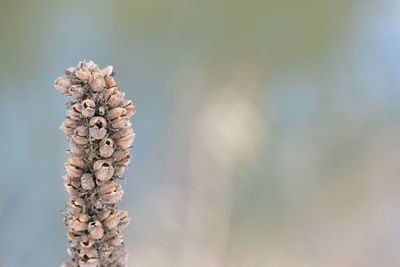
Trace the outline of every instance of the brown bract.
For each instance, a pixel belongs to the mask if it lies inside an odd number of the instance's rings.
[[[80,61],[76,67],[67,68],[64,75],[55,80],[54,87],[60,92],[73,98],[67,105],[67,117],[59,128],[67,135],[69,143],[69,158],[64,165],[67,173],[64,177],[64,187],[69,196],[65,213],[65,223],[68,228],[69,247],[68,252],[71,258],[60,266],[67,267],[122,267],[127,265],[127,252],[124,247],[122,231],[130,221],[127,211],[118,210],[115,206],[124,193],[122,186],[116,180],[123,176],[126,168],[132,158],[129,151],[135,136],[129,120],[135,113],[136,109],[131,100],[124,99],[124,95],[115,79],[112,65],[101,69],[92,61]]]

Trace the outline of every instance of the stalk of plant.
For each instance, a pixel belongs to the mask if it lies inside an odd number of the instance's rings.
[[[135,135],[130,123],[129,118],[134,115],[136,110],[131,100],[124,100],[124,93],[119,90],[114,74],[112,65],[101,70],[93,61],[82,61],[75,67],[66,68],[64,76],[57,78],[54,83],[55,88],[62,93],[74,99],[67,103],[68,115],[60,128],[68,136],[69,146],[69,158],[65,164],[65,168],[67,173],[64,177],[64,185],[69,197],[64,219],[65,224],[68,229],[69,249],[70,260],[62,264],[63,267],[121,267],[126,266],[128,254],[124,247],[122,231],[130,221],[127,211],[116,209],[116,204],[121,198],[124,192],[121,184],[117,182],[122,178],[131,158],[129,151]]]

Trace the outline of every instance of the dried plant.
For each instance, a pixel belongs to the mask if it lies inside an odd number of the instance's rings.
[[[124,247],[122,231],[128,224],[130,220],[126,211],[116,209],[116,204],[121,198],[123,194],[122,186],[116,181],[122,177],[131,159],[131,155],[128,150],[131,146],[135,135],[128,119],[135,114],[135,108],[131,100],[124,100],[124,93],[120,91],[115,80],[112,65],[101,70],[93,61],[81,61],[78,66],[66,69],[65,76],[57,78],[54,84],[55,88],[64,94],[73,97],[74,101],[67,103],[68,116],[59,128],[67,135],[69,142],[69,158],[65,164],[65,168],[67,173],[64,177],[64,185],[69,197],[65,214],[65,224],[68,229],[69,246],[68,251],[71,258],[69,262],[63,263],[63,267],[104,267],[121,267],[126,266],[127,252]]]

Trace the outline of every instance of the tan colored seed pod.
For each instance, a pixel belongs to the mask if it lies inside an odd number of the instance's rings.
[[[123,243],[123,239],[122,235],[119,234],[117,235],[109,241],[111,246],[119,246]]]
[[[71,136],[73,133],[75,128],[79,126],[78,121],[74,120],[70,118],[66,118],[62,124],[61,124],[60,128],[67,136]]]
[[[110,204],[114,204],[120,200],[124,192],[123,193],[122,187],[120,184],[113,182],[107,182],[99,186],[100,199],[103,203]]]
[[[90,119],[89,126],[90,126],[89,131],[90,136],[97,140],[102,139],[104,138],[107,133],[106,127],[107,125],[106,121],[103,117],[97,116]]]
[[[74,218],[71,223],[71,229],[75,231],[83,231],[87,229],[89,218],[87,214],[85,213],[80,213],[82,214],[78,214],[77,217]]]
[[[102,76],[108,77],[106,76],[111,76],[113,72],[113,66],[110,65],[106,67],[101,70],[101,72]]]
[[[81,187],[85,190],[90,190],[94,188],[95,186],[95,184],[93,176],[91,173],[86,173],[82,175],[81,178],[80,183],[81,181]]]
[[[102,223],[105,229],[109,230],[110,229],[116,228],[120,222],[120,218],[119,214],[115,209],[111,209],[109,214],[108,217],[103,220]]]
[[[93,77],[91,83],[91,89],[95,92],[100,93],[98,92],[103,92],[106,88],[106,84],[102,74],[101,72],[95,72],[93,75]]]
[[[81,85],[74,85],[69,88],[69,94],[76,99],[80,99],[85,95],[86,91]]]
[[[72,83],[66,76],[62,76],[62,77],[57,78],[54,83],[54,87],[59,91],[64,94],[67,94],[69,89],[72,85]]]
[[[133,104],[131,100],[123,100],[121,104],[121,108],[122,106],[126,111],[126,116],[131,117],[136,113],[136,108]]]
[[[111,108],[117,107],[123,100],[124,95],[117,87],[114,87],[107,89],[104,94],[104,98],[107,105]]]
[[[83,170],[85,167],[85,162],[81,159],[77,157],[72,157],[74,158],[70,158],[64,165],[68,175],[72,177],[80,177],[82,174]]]
[[[116,166],[122,166],[126,167],[130,163],[131,157],[131,156],[127,150],[123,149],[119,149],[114,152],[112,157]]]
[[[114,151],[114,143],[112,139],[110,138],[105,138],[101,140],[99,144],[99,155],[102,157],[107,158],[111,157]]]
[[[85,236],[82,236],[79,244],[84,248],[88,248],[93,247],[93,245],[97,242],[88,235],[83,235]]]
[[[123,210],[119,210],[121,211],[118,211],[118,216],[119,214],[120,221],[118,225],[118,229],[121,230],[125,229],[127,227],[131,220],[128,215],[128,212]]]
[[[68,210],[69,214],[73,215],[77,215],[80,213],[85,212],[86,205],[85,204],[85,200],[81,198],[74,198],[76,199],[71,199],[68,203]]]
[[[80,103],[76,103],[72,105],[68,108],[68,113],[70,118],[74,120],[79,120],[82,115]]]
[[[96,108],[95,110],[96,105],[94,101],[91,99],[86,99],[82,101],[81,105],[82,115],[87,118],[90,118],[94,116],[95,114]]]
[[[101,239],[103,237],[104,233],[104,231],[101,223],[99,222],[101,221],[92,221],[94,222],[90,222],[88,226],[88,230],[90,237],[91,238],[95,240]]]
[[[115,142],[116,145],[121,148],[126,149],[127,149],[132,145],[135,135],[132,128],[124,128],[126,129],[122,129],[119,131],[114,133],[111,137]]]
[[[96,179],[97,179],[100,181],[107,181],[111,179],[114,173],[114,169],[110,161],[104,160],[99,160],[94,163],[93,168],[95,175]]]
[[[71,139],[69,143],[70,147],[70,149],[71,153],[77,155],[81,155],[83,154],[85,150],[85,146],[84,145],[80,145],[75,142],[75,141]]]
[[[71,138],[77,145],[85,145],[89,143],[88,135],[89,133],[88,129],[84,126],[78,126],[78,127],[74,129],[74,132]]]
[[[115,81],[114,77],[110,76],[105,76],[105,81],[108,88],[116,87],[117,85],[116,81]]]
[[[88,81],[91,75],[91,74],[88,68],[86,67],[84,67],[79,69],[75,72],[75,76],[79,79],[83,81]]]
[[[98,253],[96,249],[92,248],[84,248],[86,249],[82,249],[80,253],[79,264],[80,267],[98,267],[99,265]]]

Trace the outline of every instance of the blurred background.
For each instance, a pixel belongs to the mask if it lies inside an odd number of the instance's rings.
[[[92,59],[101,66],[114,65],[121,87],[137,107],[138,112],[132,121],[137,135],[133,149],[133,162],[126,175],[125,195],[119,207],[129,211],[134,220],[126,232],[126,245],[130,252],[129,267],[392,267],[400,265],[400,104],[400,0],[289,0],[239,1],[233,0],[173,1],[0,1],[0,228],[0,267],[57,266],[67,258],[67,242],[62,212],[66,198],[62,182],[67,145],[66,137],[58,128],[66,114],[66,98],[53,89],[53,82],[66,67],[76,65],[81,59]]]

